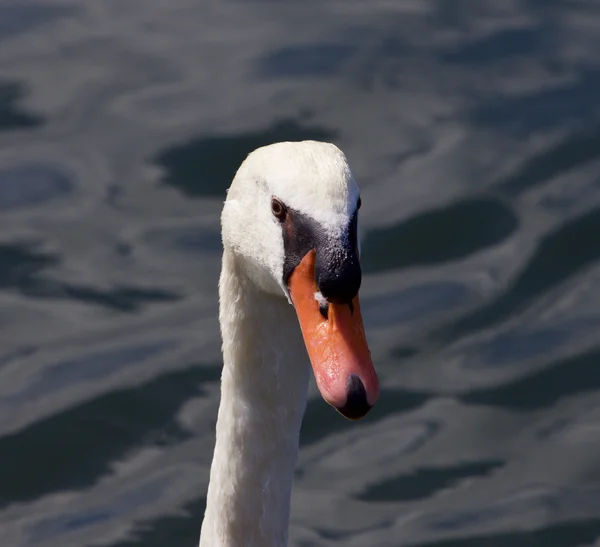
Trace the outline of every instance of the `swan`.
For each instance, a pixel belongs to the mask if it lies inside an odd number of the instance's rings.
[[[379,384],[365,336],[358,297],[361,282],[360,249],[357,230],[360,193],[343,152],[333,144],[313,141],[275,143],[255,150],[241,164],[228,191],[221,215],[223,253],[219,287],[219,319],[222,342],[223,367],[214,452],[210,472],[206,507],[200,535],[200,547],[283,547],[287,546],[292,482],[297,459],[300,427],[306,404],[310,364],[323,399],[348,419],[360,419],[370,410],[379,395]]]

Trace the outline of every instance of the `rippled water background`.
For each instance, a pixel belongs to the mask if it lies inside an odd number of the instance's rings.
[[[216,288],[220,257],[218,218],[225,189],[246,152],[272,141],[311,138],[336,142],[346,153],[361,186],[364,263],[363,310],[373,353],[385,388],[380,403],[364,423],[347,424],[311,391],[293,500],[290,546],[569,547],[600,545],[600,30],[600,4],[595,0],[322,1],[318,2],[146,0],[6,0],[0,3],[0,546],[190,547],[197,544],[214,438],[220,364]]]

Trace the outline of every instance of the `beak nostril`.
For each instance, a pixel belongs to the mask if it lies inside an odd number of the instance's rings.
[[[323,317],[324,319],[328,320],[329,304],[326,302],[319,304],[319,311]]]

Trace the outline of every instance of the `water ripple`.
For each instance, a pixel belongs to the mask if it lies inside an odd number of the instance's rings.
[[[249,153],[256,148],[278,141],[319,140],[335,140],[336,132],[320,126],[303,125],[292,119],[288,119],[256,132],[219,137],[212,135],[208,137],[200,137],[162,151],[155,158],[156,163],[166,170],[164,182],[178,189],[188,196],[195,197],[222,197],[229,186],[237,169]]]
[[[366,272],[375,272],[421,265],[433,265],[460,259],[497,244],[509,237],[518,228],[518,220],[514,213],[501,202],[493,199],[482,198],[464,200],[441,209],[426,212],[397,225],[367,232],[363,245],[364,267]]]
[[[0,131],[6,131],[24,128],[32,128],[40,126],[44,121],[41,116],[28,112],[19,107],[18,103],[25,93],[23,84],[15,82],[0,81]]]
[[[198,394],[203,383],[218,381],[219,369],[201,366],[192,366],[183,370],[164,374],[139,386],[114,391],[75,406],[48,418],[41,419],[21,431],[0,437],[0,507],[19,501],[32,500],[54,491],[89,487],[108,471],[113,463],[131,450],[144,445],[162,445],[183,441],[190,433],[181,429],[176,419],[176,412],[186,400]],[[13,463],[18,461],[16,468]]]
[[[24,164],[0,171],[0,212],[30,206],[39,205],[72,192],[74,185],[68,176],[54,166],[37,164]]]

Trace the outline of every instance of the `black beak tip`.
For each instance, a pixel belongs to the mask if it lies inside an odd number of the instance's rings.
[[[350,375],[347,381],[347,396],[346,403],[341,407],[336,409],[345,417],[351,420],[357,420],[363,418],[369,411],[372,408],[367,399],[366,391],[362,382],[359,377],[355,375]]]

